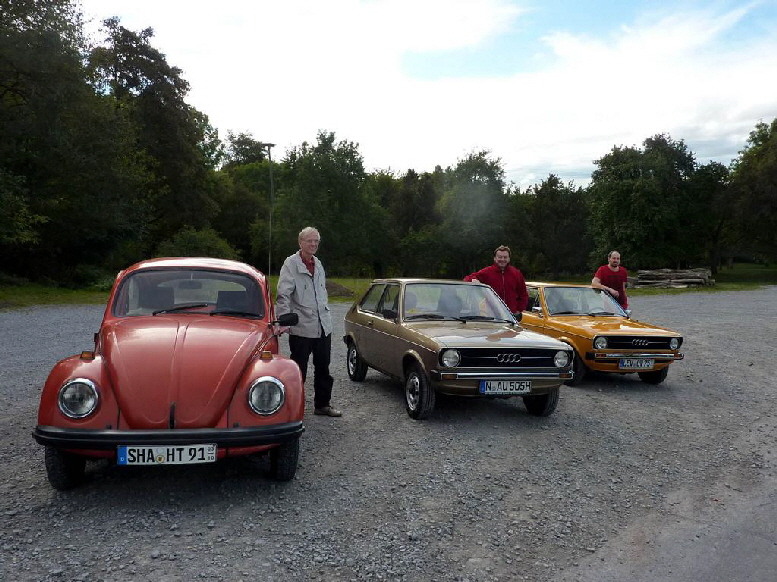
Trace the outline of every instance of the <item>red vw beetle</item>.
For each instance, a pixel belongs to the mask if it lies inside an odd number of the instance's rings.
[[[206,463],[229,456],[269,453],[272,477],[289,481],[296,473],[299,451],[299,438],[303,430],[304,390],[298,365],[278,353],[278,340],[272,325],[295,325],[297,314],[287,314],[276,321],[264,274],[241,262],[204,258],[164,258],[141,262],[117,274],[93,349],[58,362],[50,373],[42,392],[34,438],[45,447],[45,464],[50,485],[61,490],[75,487],[84,480],[86,459],[111,458],[119,465],[150,465]]]

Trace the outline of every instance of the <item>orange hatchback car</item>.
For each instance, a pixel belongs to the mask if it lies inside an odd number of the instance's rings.
[[[529,304],[522,318],[522,327],[554,337],[572,346],[575,350],[573,379],[566,382],[571,385],[580,383],[588,371],[626,374],[636,372],[645,383],[657,384],[666,380],[670,363],[683,359],[684,355],[679,351],[684,338],[678,333],[669,329],[633,320],[608,293],[587,285],[559,284],[528,282]]]

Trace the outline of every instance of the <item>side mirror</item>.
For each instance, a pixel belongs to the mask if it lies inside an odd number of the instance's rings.
[[[516,312],[512,314],[518,323],[519,322],[522,320],[522,312]]]
[[[536,305],[538,306],[533,306],[531,310],[532,313],[542,314],[542,310],[541,306],[540,306]]]
[[[627,318],[630,318],[632,311],[631,309],[627,309],[623,310],[625,311]]]
[[[280,326],[285,327],[289,327],[297,325],[299,320],[299,317],[297,313],[285,313],[287,314],[280,315],[275,323]]]
[[[396,320],[398,316],[398,312],[394,310],[390,309],[383,309],[381,313],[382,316],[387,319]]]

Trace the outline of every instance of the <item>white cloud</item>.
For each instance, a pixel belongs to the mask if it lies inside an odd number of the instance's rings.
[[[313,140],[318,129],[334,130],[339,138],[357,142],[369,168],[432,170],[435,164],[449,165],[475,148],[489,149],[504,162],[511,178],[524,185],[543,179],[550,171],[579,180],[592,170],[592,160],[606,154],[613,145],[637,145],[654,133],[667,132],[675,139],[685,139],[695,152],[694,138],[706,148],[733,157],[758,119],[776,117],[773,71],[777,70],[777,39],[760,37],[735,49],[720,44],[720,39],[747,14],[747,6],[726,12],[680,12],[668,15],[646,15],[613,31],[611,37],[595,38],[549,30],[543,39],[545,69],[491,78],[446,78],[432,81],[408,77],[401,67],[406,54],[476,47],[512,29],[524,12],[510,1],[378,0],[302,0],[243,2],[237,0],[173,2],[86,0],[84,9],[101,17],[119,14],[123,25],[135,31],[151,25],[155,30],[154,45],[167,55],[168,62],[181,68],[192,87],[189,102],[208,115],[223,137],[228,129],[253,132],[255,138],[278,143],[278,158],[285,148]]]

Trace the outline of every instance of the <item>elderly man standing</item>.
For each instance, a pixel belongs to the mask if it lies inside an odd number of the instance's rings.
[[[314,414],[334,417],[341,417],[343,413],[330,405],[333,379],[329,372],[331,349],[332,320],[328,304],[325,273],[322,263],[315,255],[320,243],[320,235],[317,229],[309,226],[303,229],[298,236],[299,251],[286,258],[281,269],[277,287],[276,316],[291,312],[297,313],[299,317],[298,324],[290,328],[289,342],[290,356],[299,366],[304,383],[306,377],[309,357],[313,354],[314,376]]]
[[[465,277],[463,281],[480,282],[490,285],[502,299],[513,314],[526,310],[528,302],[528,294],[524,277],[520,270],[510,264],[510,248],[502,244],[494,250],[494,263]]]

